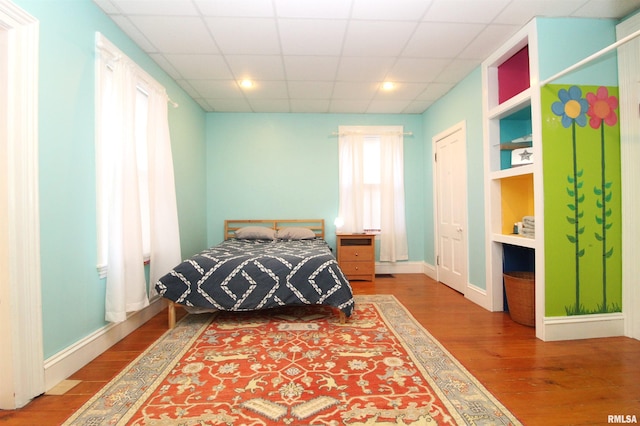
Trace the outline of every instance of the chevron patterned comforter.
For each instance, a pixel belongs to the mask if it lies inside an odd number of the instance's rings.
[[[324,239],[304,240],[259,240],[229,239],[184,261],[159,280],[155,286],[160,295],[182,305],[208,309],[232,311],[243,311],[263,309],[289,305],[306,305],[313,304],[334,306],[350,317],[354,304],[352,290]]]

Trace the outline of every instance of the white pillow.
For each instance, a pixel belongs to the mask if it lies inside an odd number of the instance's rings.
[[[293,240],[312,239],[316,238],[315,232],[308,228],[298,227],[286,227],[278,230],[276,234],[276,238],[281,239]]]
[[[236,230],[234,234],[236,238],[243,239],[257,239],[272,240],[276,238],[276,231],[273,229],[261,226],[248,226]]]

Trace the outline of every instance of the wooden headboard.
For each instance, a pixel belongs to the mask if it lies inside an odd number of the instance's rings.
[[[318,238],[325,238],[324,219],[302,219],[280,220],[266,220],[242,219],[240,220],[225,220],[224,240],[234,238],[235,230],[248,226],[262,226],[277,230],[289,227],[303,227],[312,230]]]

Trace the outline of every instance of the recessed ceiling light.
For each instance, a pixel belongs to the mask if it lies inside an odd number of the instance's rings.
[[[392,82],[386,81],[388,82],[384,82],[382,86],[383,90],[391,90],[395,88],[395,84]]]
[[[243,88],[249,88],[253,87],[253,82],[250,80],[245,80],[247,79],[239,81],[239,85]]]

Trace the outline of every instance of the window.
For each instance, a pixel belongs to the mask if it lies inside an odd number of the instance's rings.
[[[148,291],[143,262],[150,262],[150,279],[151,285],[181,260],[179,240],[177,211],[167,107],[168,99],[165,89],[98,32],[96,36],[96,154],[98,269],[102,277],[106,277],[106,320],[113,322],[124,321],[127,313],[141,309],[149,304],[149,294],[156,295],[152,285]]]
[[[408,260],[405,219],[404,193],[403,126],[339,126],[339,219],[336,223],[343,223],[337,231],[348,233],[375,232],[380,234],[380,261]]]

